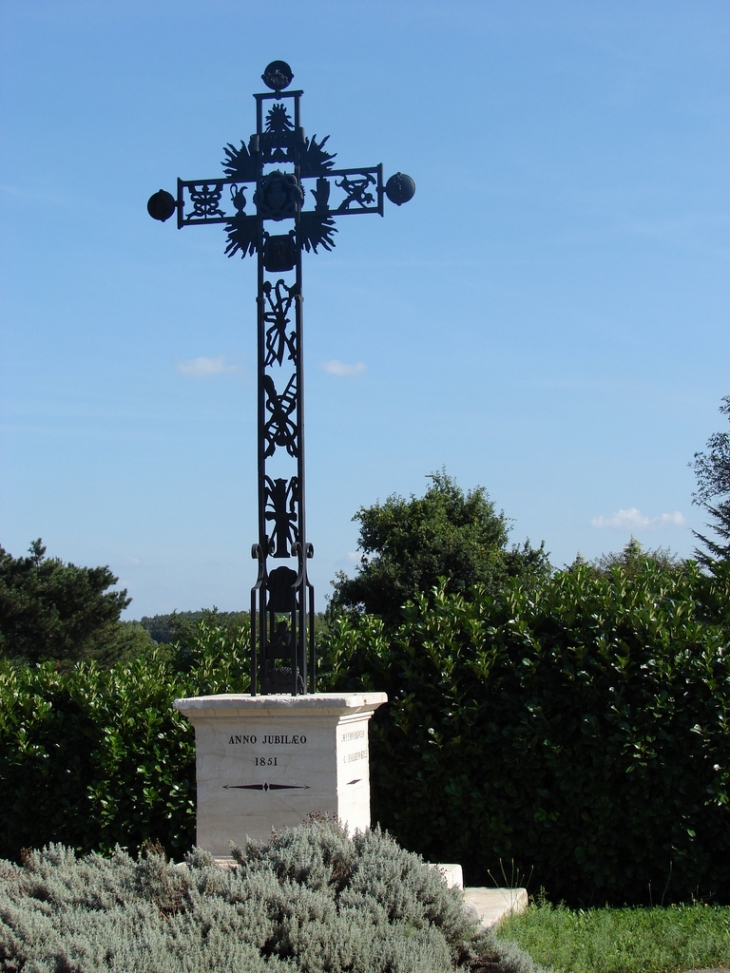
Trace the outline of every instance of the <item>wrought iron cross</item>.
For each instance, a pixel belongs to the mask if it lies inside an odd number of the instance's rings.
[[[251,593],[252,693],[292,693],[315,692],[314,592],[307,573],[307,560],[313,556],[313,546],[306,540],[302,344],[302,250],[333,249],[336,216],[376,213],[383,216],[384,195],[399,206],[413,197],[416,187],[411,177],[398,173],[383,184],[382,165],[352,169],[334,168],[335,155],[325,148],[328,138],[306,137],[300,121],[301,91],[286,91],[294,76],[285,61],[273,61],[261,77],[270,91],[256,94],[256,131],[247,144],[225,146],[224,178],[178,181],[177,198],[162,189],[148,201],[148,213],[163,222],[177,211],[178,227],[224,223],[228,238],[226,254],[258,255],[258,540],[251,549],[258,562],[258,577]],[[268,559],[295,559],[296,570],[284,564],[270,570]]]

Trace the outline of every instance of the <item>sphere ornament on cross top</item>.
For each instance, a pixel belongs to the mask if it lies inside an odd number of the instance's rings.
[[[226,255],[257,256],[258,539],[251,551],[258,564],[257,580],[251,592],[252,694],[315,692],[314,593],[307,571],[307,562],[314,554],[306,535],[302,344],[302,252],[331,251],[335,245],[336,219],[345,215],[384,214],[384,197],[399,206],[413,198],[416,183],[400,171],[384,182],[382,165],[353,168],[335,168],[335,155],[327,145],[329,137],[306,136],[300,120],[301,90],[288,90],[294,76],[286,61],[272,61],[261,76],[269,91],[256,94],[256,130],[247,141],[224,146],[223,177],[188,181],[178,179],[176,197],[161,188],[147,201],[149,215],[163,223],[176,213],[178,228],[194,225],[223,224],[227,236]],[[269,560],[280,562],[278,567],[270,567]]]

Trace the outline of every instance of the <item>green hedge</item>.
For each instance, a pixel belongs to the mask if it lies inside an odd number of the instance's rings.
[[[534,591],[512,585],[493,598],[475,591],[471,601],[441,593],[408,606],[403,626],[388,638],[376,617],[341,616],[321,638],[321,690],[371,689],[387,691],[391,702],[376,713],[371,726],[372,815],[407,847],[434,861],[461,861],[469,884],[488,884],[521,879],[571,903],[633,903],[707,896],[730,904],[730,651],[726,618],[730,597],[729,579],[704,577],[692,563],[679,570],[647,561],[629,573],[622,566],[605,573],[586,566],[558,573]],[[135,662],[104,671],[87,664],[61,675],[49,664],[33,668],[0,665],[0,856],[17,860],[21,848],[57,841],[83,851],[111,849],[117,842],[134,850],[147,839],[159,840],[171,852],[189,848],[194,838],[194,739],[191,727],[171,709],[174,697],[248,690],[248,632],[242,627],[234,638],[211,616],[203,620],[187,649],[155,650]]]
[[[363,685],[387,691],[391,702],[374,717],[370,735],[374,816],[404,843],[432,860],[463,862],[467,882],[481,884],[519,877],[545,887],[550,895],[574,903],[633,903],[707,895],[730,903],[730,647],[722,617],[730,601],[730,584],[702,576],[694,564],[665,570],[648,560],[630,574],[619,566],[606,573],[583,565],[559,573],[534,592],[514,586],[494,598],[478,594],[469,602],[439,592],[430,606],[424,598],[407,608],[405,624],[388,640],[376,619],[340,617],[327,645],[333,684],[344,689]]]
[[[191,725],[172,708],[174,698],[210,693],[246,692],[250,684],[247,659],[248,631],[244,626],[233,640],[213,615],[199,622],[195,640],[171,653],[157,647],[130,663],[102,670],[94,663],[81,663],[69,672],[58,672],[51,662],[32,667],[2,662],[0,670],[0,856],[17,860],[21,849],[58,841],[83,852],[113,849],[117,843],[136,849],[146,840],[160,840],[169,851],[188,850],[195,841],[195,764],[194,733]]]

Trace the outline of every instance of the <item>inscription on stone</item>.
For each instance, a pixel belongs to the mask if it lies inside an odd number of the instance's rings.
[[[261,737],[261,743],[265,745],[302,745],[307,743],[307,736],[303,734],[284,735],[266,734]],[[245,744],[256,745],[259,738],[255,735],[231,734],[229,740],[229,745]]]
[[[357,730],[344,732],[341,738],[342,742],[348,742],[353,740],[365,738],[366,734],[366,729],[359,729]]]

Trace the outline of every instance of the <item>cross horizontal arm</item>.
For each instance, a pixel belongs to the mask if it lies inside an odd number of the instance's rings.
[[[304,204],[301,208],[302,214],[313,213],[326,217],[364,213],[377,213],[382,216],[384,191],[382,165],[370,167],[331,169],[322,174],[303,177]],[[197,224],[229,223],[246,218],[258,218],[254,188],[257,182],[253,179],[238,179],[222,178],[185,181],[178,179],[177,210],[179,227]],[[305,185],[315,179],[315,186],[308,190]]]

